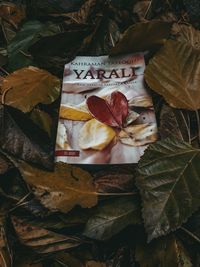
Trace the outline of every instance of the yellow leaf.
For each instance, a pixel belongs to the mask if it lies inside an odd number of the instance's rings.
[[[61,105],[60,110],[60,117],[64,119],[78,121],[86,121],[92,118],[92,115],[88,112],[79,108],[67,105]]]
[[[3,94],[2,101],[6,104],[19,109],[24,112],[30,112],[34,107],[40,103],[49,104],[55,101],[59,97],[60,91],[60,80],[55,76],[44,70],[39,69],[35,67],[29,67],[27,68],[23,68],[16,71],[9,75],[3,80],[1,89]]]
[[[81,149],[89,149],[102,150],[113,140],[116,135],[116,133],[111,127],[104,124],[95,119],[93,119],[85,123],[80,132],[79,145]]]
[[[22,176],[32,189],[35,195],[45,207],[53,211],[57,211],[66,212],[70,211],[74,206],[79,205],[84,208],[91,208],[97,204],[97,196],[91,175],[87,172],[79,168],[63,163],[56,163],[54,172],[48,172],[31,166],[24,162],[19,164],[19,168]]]

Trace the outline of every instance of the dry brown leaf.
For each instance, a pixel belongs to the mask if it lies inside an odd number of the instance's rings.
[[[92,118],[92,115],[89,113],[90,112],[85,110],[74,106],[67,105],[62,104],[60,108],[60,117],[64,119],[78,121],[86,121]]]
[[[56,163],[54,172],[49,172],[39,169],[33,167],[29,165],[22,161],[19,165],[20,172],[24,179],[31,187],[35,195],[41,202],[44,206],[52,211],[69,212],[74,206],[79,205],[84,208],[90,208],[96,205],[98,200],[97,196],[91,175],[87,172],[77,167],[62,163]]]
[[[134,5],[133,9],[133,13],[136,13],[141,21],[145,19],[146,16],[151,5],[152,0],[151,2],[151,0],[146,0],[148,1],[139,1]]]
[[[78,238],[71,236],[67,236],[55,233],[51,231],[38,227],[32,225],[24,221],[23,219],[13,216],[12,219],[12,223],[19,239],[22,244],[31,248],[37,252],[38,253],[49,253],[73,248],[78,246],[81,244],[81,240]]]
[[[45,104],[49,104],[55,101],[59,97],[60,93],[60,80],[48,72],[44,70],[39,69],[35,67],[26,67],[28,68],[23,68],[16,71],[9,75],[3,80],[1,89],[4,96],[2,101],[7,105],[17,108],[24,112],[30,112],[37,104],[41,103]]]
[[[141,107],[148,108],[153,106],[152,100],[153,99],[149,96],[143,95],[145,96],[139,96],[134,98],[129,101],[129,106],[132,107],[132,106],[135,107]]]
[[[93,119],[85,123],[80,132],[79,143],[80,148],[83,149],[89,149],[102,150],[113,140],[116,135],[116,133],[111,127],[104,124],[95,119]]]
[[[156,123],[146,123],[148,124],[143,124],[130,126],[121,131],[119,135],[120,141],[124,144],[132,146],[142,146],[156,141],[157,139],[157,128]]]
[[[21,6],[17,5],[13,3],[8,3],[8,2],[6,3],[1,3],[0,6],[0,17],[2,18],[11,24],[16,28],[25,17],[26,16],[25,11],[25,9]]]
[[[145,79],[151,89],[152,89],[163,96],[170,106],[177,108],[192,110],[196,110],[200,108],[200,88],[199,84],[200,70],[200,52],[187,44],[171,40],[168,40],[162,49],[158,53],[149,63],[145,71]]]
[[[181,42],[187,43],[187,44],[192,46],[195,49],[200,49],[200,31],[192,27],[192,25],[181,24],[175,23],[172,28],[172,34],[175,35],[176,39],[177,40]]]
[[[86,263],[85,267],[106,267],[107,266],[106,263],[94,261],[90,261],[86,262]]]

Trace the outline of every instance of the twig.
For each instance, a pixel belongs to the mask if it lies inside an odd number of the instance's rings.
[[[6,74],[7,75],[11,74],[5,70],[5,69],[0,66],[0,70]]]
[[[199,238],[187,229],[183,227],[179,228],[182,230],[186,233],[191,237],[194,239],[199,243],[200,243],[200,238]]]

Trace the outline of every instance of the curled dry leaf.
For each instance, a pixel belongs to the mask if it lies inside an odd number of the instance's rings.
[[[97,96],[92,96],[88,97],[87,102],[88,108],[91,113],[95,118],[101,122],[110,126],[117,127],[122,127],[128,115],[128,101],[125,96],[125,95],[118,91],[115,91],[106,99],[105,100]]]
[[[129,126],[122,130],[121,131],[119,134],[120,141],[124,144],[132,146],[142,146],[151,143],[155,142],[157,139],[157,127],[156,123],[148,123],[144,124],[141,124],[137,125]]]
[[[143,215],[145,227],[148,234],[149,241],[153,239],[166,234],[180,227],[182,223],[186,221],[200,206],[199,188],[200,184],[200,166],[199,162],[200,158],[200,150],[193,147],[187,143],[173,138],[166,138],[168,139],[151,144],[140,161],[139,164],[139,175],[137,179],[137,185],[141,193],[143,205]],[[176,205],[173,204],[175,200]]]
[[[158,21],[154,20],[156,21],[144,22],[138,23],[131,26],[125,31],[122,38],[116,45],[116,46],[111,49],[110,54],[112,56],[120,54],[131,53],[143,51],[152,49],[164,44],[164,43],[169,36],[171,31],[171,28],[172,24],[167,22]]]
[[[74,248],[78,246],[82,243],[80,239],[76,237],[70,236],[61,235],[45,229],[32,225],[25,221],[17,217],[13,216],[12,217],[12,223],[17,235],[19,239],[22,244],[29,247],[34,250],[38,253],[43,254],[49,253],[56,252],[69,249]]]
[[[59,120],[58,124],[58,128],[57,135],[56,143],[58,146],[59,147],[62,149],[70,149],[70,147],[68,141],[67,132],[65,127],[64,124],[62,124]]]
[[[94,184],[96,188],[97,192],[128,192],[133,191],[134,187],[134,177],[132,173],[128,173],[122,170],[123,171],[116,169],[118,170],[113,171],[109,171],[109,170],[100,172],[95,174]]]
[[[84,208],[90,208],[96,205],[98,200],[94,185],[93,184],[93,180],[89,173],[81,169],[67,164],[61,163],[56,163],[54,172],[48,172],[40,169],[34,168],[24,162],[19,164],[19,169],[23,178],[32,189],[35,195],[45,207],[54,212],[55,211],[67,212],[71,210],[74,206],[79,205]]]
[[[69,120],[78,121],[86,121],[90,119],[92,119],[92,115],[87,110],[83,109],[77,107],[64,104],[62,104],[60,108],[60,118]]]
[[[111,127],[104,124],[95,119],[92,119],[84,124],[80,131],[79,141],[79,145],[81,149],[89,149],[102,150],[113,140],[116,135],[116,133]]]
[[[173,40],[168,40],[162,49],[158,53],[150,62],[147,67],[145,71],[145,79],[151,89],[155,91],[159,94],[163,96],[170,106],[177,108],[181,108],[191,110],[196,110],[200,108],[200,100],[199,96],[200,92],[199,82],[200,70],[200,53],[191,46],[185,43],[181,43]],[[195,67],[191,68],[191,65]]]
[[[60,93],[60,80],[55,76],[44,70],[39,69],[35,67],[27,67],[16,71],[9,75],[3,80],[1,89],[4,96],[4,103],[11,106],[19,109],[24,112],[30,112],[37,104],[41,103],[45,104],[49,104],[55,101],[59,97]]]
[[[129,106],[132,107],[141,107],[148,108],[153,106],[152,98],[149,96],[145,95],[143,96],[139,96],[134,98],[130,100],[129,101]]]
[[[52,169],[53,161],[53,145],[48,135],[30,120],[27,114],[25,114],[19,110],[12,108],[12,107],[0,105],[0,145],[2,149],[11,154],[28,162],[36,164],[48,169]]]
[[[26,14],[25,15],[25,10],[22,5],[20,6],[13,3],[8,3],[9,2],[5,3],[1,3],[0,6],[0,18],[4,19],[5,20],[11,24],[16,28],[17,28],[21,21],[25,18]]]

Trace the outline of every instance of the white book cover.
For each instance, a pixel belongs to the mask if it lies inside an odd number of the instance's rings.
[[[65,65],[62,91],[61,102],[56,145],[56,161],[60,161],[72,164],[118,164],[137,163],[149,144],[157,140],[157,129],[156,120],[151,97],[148,91],[145,87],[144,78],[145,63],[143,53],[132,54],[115,57],[104,56],[94,57],[87,57],[81,56],[77,57],[71,62]]]

